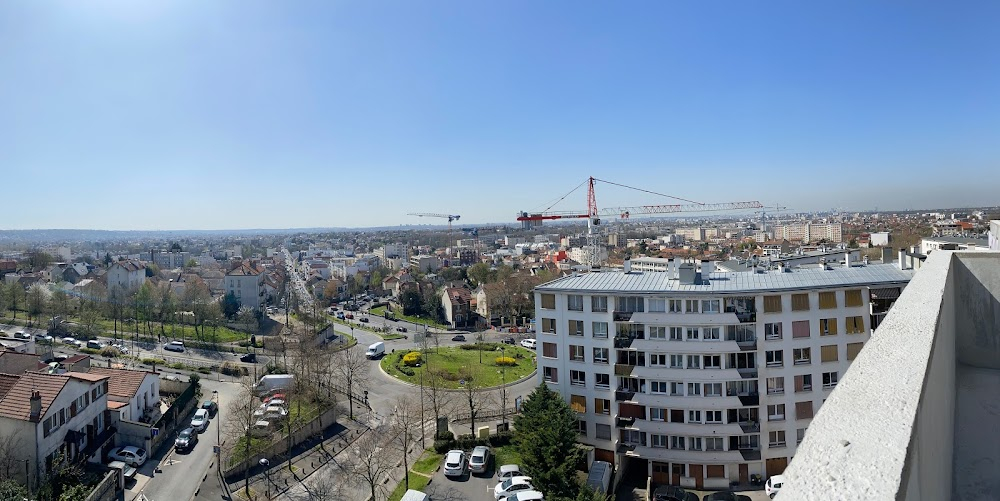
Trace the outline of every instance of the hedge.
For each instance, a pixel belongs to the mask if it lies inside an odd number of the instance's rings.
[[[516,366],[517,364],[514,358],[510,357],[496,357],[495,362],[496,366]]]
[[[442,454],[453,449],[468,450],[481,445],[496,447],[508,445],[512,442],[513,436],[513,432],[507,431],[491,434],[488,438],[480,439],[468,434],[460,436],[458,439],[441,439],[440,437],[445,435],[439,435],[439,439],[434,441],[434,448],[436,452]]]

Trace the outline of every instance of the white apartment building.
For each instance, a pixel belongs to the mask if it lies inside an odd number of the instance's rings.
[[[227,273],[224,279],[224,286],[227,294],[233,293],[242,306],[248,306],[255,309],[259,309],[265,300],[265,291],[264,284],[265,274],[262,268],[249,262],[245,262],[238,267]]]
[[[124,260],[113,263],[106,274],[107,286],[109,290],[116,287],[125,290],[129,290],[138,289],[146,280],[145,267],[141,262],[130,260]]]
[[[670,484],[693,488],[726,489],[732,481],[747,485],[751,475],[769,476],[782,472],[816,413],[870,336],[873,323],[879,321],[913,274],[892,265],[845,266],[715,273],[707,262],[699,274],[696,263],[677,263],[668,272],[634,272],[628,263],[624,272],[605,272],[568,276],[535,288],[539,380],[561,394],[579,414],[579,441],[595,447],[595,459],[611,462],[619,469],[638,469],[650,475],[654,484]]]
[[[799,241],[807,243],[812,242],[817,242],[824,239],[830,242],[839,243],[843,241],[843,223],[794,223],[773,226],[774,239],[783,239],[791,241]]]

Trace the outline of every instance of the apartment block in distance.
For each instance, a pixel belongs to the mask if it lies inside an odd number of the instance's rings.
[[[752,475],[768,476],[782,473],[818,410],[871,336],[873,322],[883,317],[912,276],[912,271],[891,264],[752,269],[745,272],[715,272],[711,263],[672,261],[666,272],[635,272],[627,261],[624,271],[587,273],[564,277],[535,288],[539,380],[561,394],[578,414],[579,441],[594,447],[594,459],[611,462],[620,472],[637,470],[652,477],[652,482],[701,489],[726,489],[734,482],[748,485]]]

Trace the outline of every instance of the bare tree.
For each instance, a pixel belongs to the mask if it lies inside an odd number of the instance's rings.
[[[413,442],[417,437],[415,433],[423,434],[423,424],[420,419],[414,400],[408,395],[402,395],[396,400],[392,418],[389,424],[391,431],[392,442],[398,447],[402,456],[404,469],[404,480],[405,488],[409,490],[409,469],[408,454]]]
[[[35,322],[38,316],[44,312],[47,308],[47,297],[41,285],[37,283],[31,286],[28,290],[26,303],[27,309],[31,322]]]
[[[24,461],[17,458],[18,452],[22,447],[22,439],[16,434],[11,433],[0,435],[0,480],[15,479]]]
[[[488,405],[491,399],[489,392],[483,389],[483,385],[480,381],[480,374],[467,368],[462,371],[463,376],[465,383],[462,389],[462,398],[469,411],[471,432],[474,436],[476,432],[476,418],[481,411]]]
[[[374,501],[384,497],[388,494],[385,485],[385,481],[395,462],[395,452],[391,444],[391,437],[381,429],[372,429],[365,433],[354,442],[356,458],[350,468],[350,474],[357,480],[363,483],[370,491],[370,499]]]
[[[240,447],[243,459],[250,457],[252,453],[252,428],[256,420],[254,413],[259,407],[259,401],[253,390],[255,381],[249,377],[243,377],[240,382],[240,387],[238,395],[232,402],[226,412],[226,424],[224,428],[234,449],[228,450],[230,457],[236,453],[235,447]],[[248,471],[245,475],[245,485],[246,493],[249,497],[249,480],[250,476]]]
[[[435,437],[437,434],[437,423],[440,419],[448,410],[451,406],[454,400],[455,393],[447,391],[443,388],[444,379],[441,371],[436,369],[426,368],[423,381],[425,392],[424,394],[430,406],[435,418]]]
[[[334,366],[338,376],[346,383],[349,403],[349,415],[350,419],[354,419],[353,409],[355,390],[362,391],[367,390],[368,380],[367,375],[369,368],[369,362],[359,346],[353,346],[337,351],[334,356]]]

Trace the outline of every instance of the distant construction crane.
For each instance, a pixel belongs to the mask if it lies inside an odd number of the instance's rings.
[[[452,222],[460,219],[461,215],[455,215],[432,213],[407,213],[411,216],[425,217],[444,218],[448,220],[448,229],[450,234],[452,228]]]

